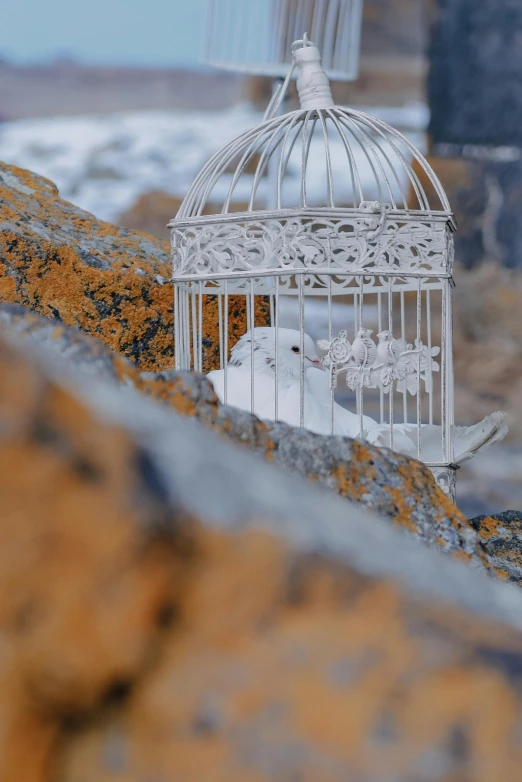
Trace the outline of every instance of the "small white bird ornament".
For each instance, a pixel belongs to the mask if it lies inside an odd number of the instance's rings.
[[[380,380],[383,387],[389,387],[394,378],[393,375],[401,354],[401,348],[391,331],[385,330],[377,335],[379,342],[377,346],[374,369],[380,372]]]
[[[369,368],[374,363],[377,353],[377,348],[371,337],[373,330],[366,328],[359,329],[356,337],[352,345],[352,355],[355,366],[365,369]]]

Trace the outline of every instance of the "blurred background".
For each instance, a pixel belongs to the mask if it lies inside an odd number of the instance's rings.
[[[522,507],[522,224],[519,213],[522,200],[522,3],[513,0],[364,0],[358,81],[334,84],[336,101],[368,110],[395,125],[426,153],[447,189],[458,219],[455,331],[457,423],[473,423],[495,409],[507,409],[510,415],[510,439],[490,449],[461,471],[459,478],[459,505],[470,516]],[[88,4],[75,4],[61,0],[4,0],[0,45],[0,159],[35,171],[55,181],[64,197],[102,218],[167,239],[166,222],[173,217],[191,180],[209,156],[231,138],[259,121],[272,92],[271,79],[214,70],[203,64],[207,0],[93,0]]]

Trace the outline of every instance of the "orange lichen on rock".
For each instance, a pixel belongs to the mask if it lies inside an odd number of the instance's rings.
[[[30,782],[49,779],[49,755],[54,747],[59,726],[55,714],[80,713],[93,707],[106,693],[134,678],[145,665],[160,640],[161,618],[173,603],[182,566],[178,565],[174,546],[161,539],[164,510],[147,485],[147,466],[142,453],[123,431],[97,422],[91,413],[62,388],[45,382],[37,369],[0,343],[0,494],[3,500],[0,527],[0,625],[2,629],[0,732],[0,780]]]
[[[470,524],[477,534],[488,555],[492,568],[500,579],[522,584],[522,512],[508,511],[496,516],[483,516],[472,520]]]
[[[332,474],[335,487],[341,495],[353,501],[359,502],[390,517],[395,525],[408,531],[465,561],[469,561],[474,557],[489,570],[490,565],[485,549],[475,537],[468,521],[436,483],[429,469],[420,462],[395,455],[388,451],[383,452],[367,444],[356,441],[352,443],[352,458],[337,465]],[[385,480],[382,471],[387,458],[395,460],[395,480]],[[456,540],[463,544],[456,547]]]
[[[322,437],[281,424],[266,422],[239,410],[221,406],[211,385],[203,376],[185,372],[139,373],[134,366],[79,330],[69,328],[25,310],[7,305],[0,305],[0,321],[37,346],[44,345],[59,357],[66,356],[68,370],[97,375],[111,381],[134,388],[172,408],[181,415],[195,418],[222,437],[256,453],[286,472],[300,475],[348,499],[378,512],[404,528],[424,542],[441,548],[448,553],[474,560],[489,568],[490,564],[485,552],[485,543],[435,482],[430,471],[421,463],[365,443],[336,437]]]
[[[204,302],[204,309],[206,318],[203,328],[202,342],[203,352],[203,370],[205,374],[220,367],[220,341],[223,342],[223,337],[220,333],[220,322],[218,297],[214,295],[203,296]],[[229,360],[231,350],[246,330],[245,321],[246,304],[244,296],[228,296],[228,314],[226,343],[223,344],[223,351]],[[270,306],[268,298],[256,296],[254,307],[254,327],[267,326],[270,322]]]
[[[373,782],[387,778],[518,782],[522,753],[518,732],[522,719],[522,625],[517,597],[504,587],[415,544],[359,508],[270,467],[136,394],[124,395],[114,383],[89,386],[88,377],[72,392],[42,348],[38,360],[18,342],[0,341],[0,623],[3,644],[0,659],[0,782],[66,782],[159,779],[188,782],[285,782],[289,779],[323,782],[361,778]],[[275,458],[283,444],[272,429]],[[375,460],[373,481],[385,468]]]
[[[522,751],[516,732],[522,713],[520,685],[502,660],[522,659],[522,640],[489,621],[480,623],[465,614],[407,594],[387,579],[367,578],[321,557],[299,558],[263,534],[242,533],[233,538],[202,530],[197,539],[193,575],[180,606],[181,631],[168,638],[162,661],[128,701],[104,720],[95,722],[71,736],[59,766],[61,782],[76,782],[89,777],[101,782],[150,778],[213,782],[282,782],[290,778],[311,782],[332,782],[359,778],[374,782],[385,779],[458,780],[518,782]]]
[[[174,366],[173,297],[168,243],[147,235],[103,222],[60,198],[54,185],[41,177],[19,168],[0,163],[0,218],[4,227],[0,239],[0,297],[4,301],[27,306],[47,316],[59,318],[66,324],[78,326],[146,370],[158,370]],[[204,296],[203,337],[205,349],[212,358],[219,354],[219,341],[216,347],[218,317],[213,304],[206,313],[207,302],[216,298]],[[235,299],[231,304],[230,323],[232,336],[239,330],[238,336],[247,329],[244,308]],[[258,314],[259,325],[266,325],[266,308],[260,307]]]

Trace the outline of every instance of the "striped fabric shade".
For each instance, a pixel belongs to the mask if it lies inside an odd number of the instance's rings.
[[[324,68],[330,79],[345,81],[356,80],[358,73],[358,68],[363,0],[209,0],[205,62],[217,68],[255,74],[277,77],[285,76],[291,63],[291,43],[306,32],[321,51]]]

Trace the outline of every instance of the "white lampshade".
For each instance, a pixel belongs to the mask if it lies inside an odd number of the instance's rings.
[[[291,63],[291,43],[306,34],[322,52],[323,66],[330,79],[349,81],[357,79],[358,70],[363,0],[209,0],[205,62],[217,68],[255,74],[277,77],[285,76]]]

